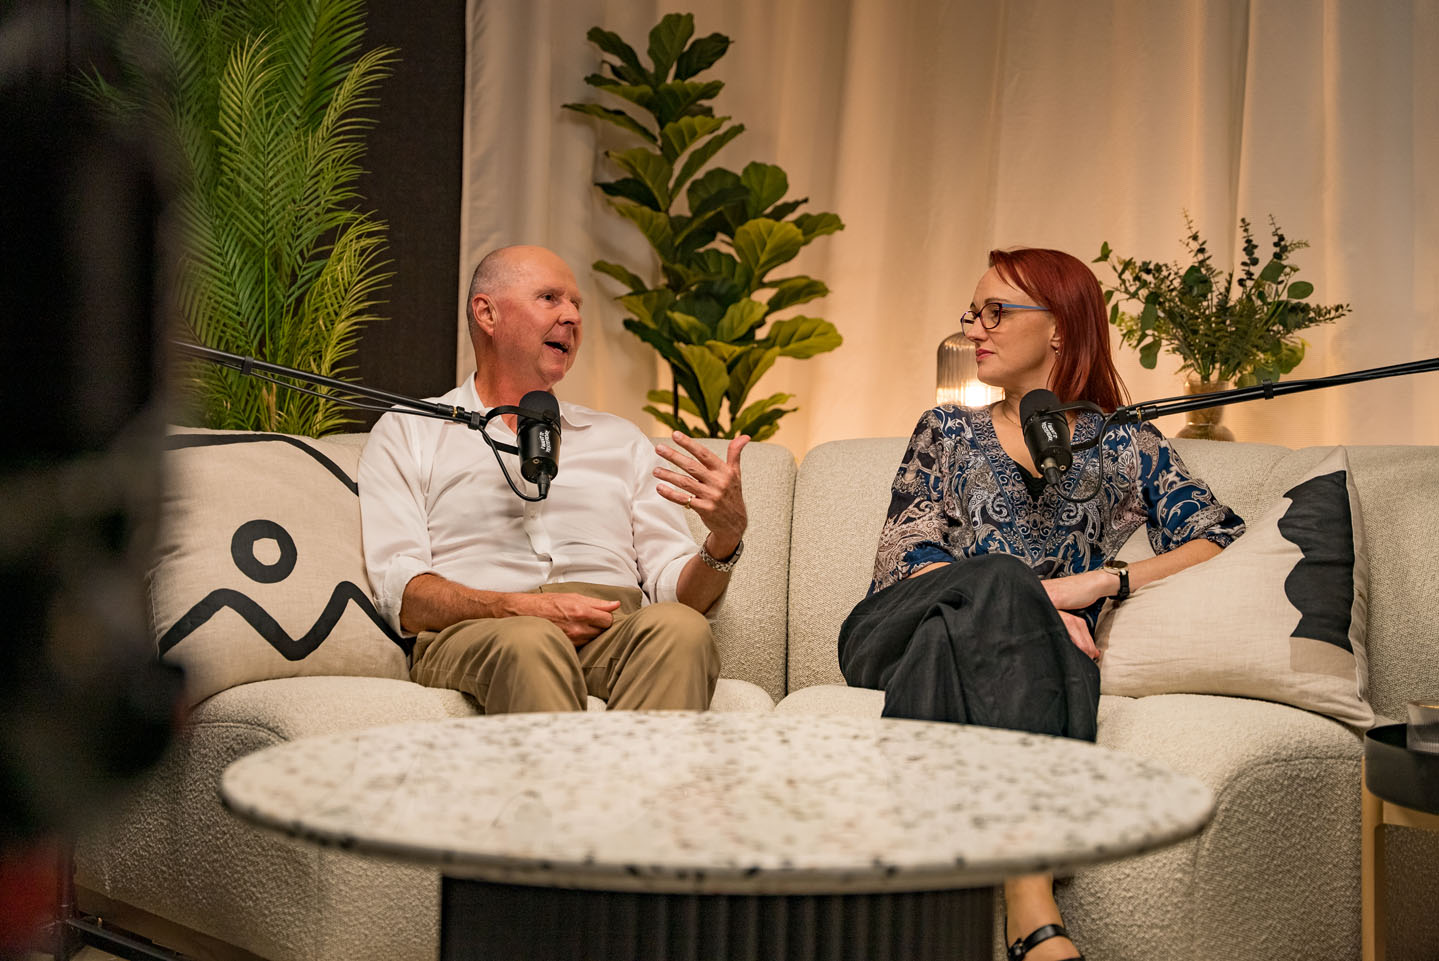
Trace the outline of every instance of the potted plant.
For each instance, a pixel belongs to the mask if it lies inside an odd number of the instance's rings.
[[[640,142],[638,146],[605,154],[625,176],[596,184],[614,208],[644,234],[658,258],[658,273],[598,260],[593,268],[626,286],[618,300],[631,314],[624,326],[657,351],[670,367],[673,389],[650,391],[646,411],[671,428],[697,437],[772,437],[794,394],[778,393],[748,403],[749,393],[780,356],[804,358],[835,349],[843,340],[831,322],[808,316],[775,317],[781,312],[829,293],[825,283],[805,275],[780,276],[777,272],[813,240],[844,228],[834,213],[798,213],[809,198],[785,199],[790,187],[784,170],[772,164],[750,163],[740,172],[705,165],[745,128],[708,105],[723,89],[722,81],[695,79],[725,55],[731,40],[718,32],[695,39],[693,14],[668,14],[649,32],[647,66],[620,36],[595,26],[586,36],[610,58],[585,81],[628,109],[614,109],[593,103],[567,103],[564,107],[615,125]]]
[[[1138,349],[1142,365],[1153,370],[1162,349],[1179,356],[1189,393],[1203,393],[1275,380],[1293,370],[1303,358],[1307,344],[1297,333],[1303,329],[1332,322],[1349,312],[1349,304],[1319,305],[1308,302],[1314,285],[1294,278],[1300,268],[1291,257],[1309,245],[1301,240],[1289,240],[1270,216],[1272,241],[1268,262],[1262,262],[1249,220],[1240,219],[1243,255],[1238,270],[1221,273],[1197,227],[1186,212],[1187,235],[1183,242],[1191,257],[1190,266],[1116,256],[1106,241],[1094,262],[1108,264],[1115,274],[1115,284],[1104,289],[1111,320],[1124,342]],[[1233,440],[1233,434],[1219,422],[1222,407],[1195,412],[1178,436]],[[1140,306],[1136,314],[1121,311],[1122,301]]]
[[[357,208],[356,187],[375,87],[387,73],[396,53],[387,47],[362,51],[364,0],[307,0],[301,4],[248,0],[217,4],[203,0],[95,0],[134,40],[127,70],[117,79],[89,71],[88,88],[113,109],[140,122],[154,123],[178,168],[180,248],[177,285],[183,334],[206,346],[334,378],[342,375],[386,281],[385,224]],[[323,389],[304,394],[209,364],[195,363],[186,377],[195,421],[205,427],[273,431],[319,436],[350,422]]]

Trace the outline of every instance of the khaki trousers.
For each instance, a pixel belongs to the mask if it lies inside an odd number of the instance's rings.
[[[606,700],[610,709],[707,709],[712,697],[719,669],[719,659],[707,619],[690,607],[676,602],[641,606],[641,590],[583,583],[557,583],[543,586],[533,593],[568,592],[621,603],[611,627],[579,648],[553,623],[540,617],[479,618],[460,622],[438,632],[423,632],[417,637],[410,674],[413,681],[426,686],[456,689],[475,697],[486,714],[585,710],[587,693]]]

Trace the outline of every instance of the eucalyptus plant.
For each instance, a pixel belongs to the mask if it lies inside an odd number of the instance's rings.
[[[384,223],[358,208],[357,183],[375,90],[395,59],[392,48],[362,49],[365,0],[308,0],[284,4],[265,0],[97,0],[96,5],[131,36],[129,70],[117,79],[90,72],[89,88],[117,111],[155,126],[178,168],[180,251],[177,282],[179,311],[188,336],[206,346],[329,377],[343,377],[364,325],[374,319],[380,293],[387,282]],[[197,364],[188,370],[198,422],[208,427],[320,435],[350,423],[322,388],[315,397],[211,365]]]
[[[814,239],[844,228],[834,213],[798,213],[809,198],[785,199],[790,187],[784,170],[772,164],[750,163],[739,172],[707,164],[745,129],[709,105],[724,87],[722,81],[696,79],[724,56],[731,41],[719,32],[695,38],[693,14],[668,14],[648,33],[648,65],[618,34],[595,27],[586,35],[609,59],[584,82],[620,102],[621,110],[594,103],[567,103],[564,107],[613,124],[640,141],[638,146],[605,154],[625,176],[596,184],[614,208],[644,234],[658,258],[658,278],[644,279],[652,267],[632,269],[617,263],[596,260],[593,268],[626,286],[618,300],[631,314],[623,325],[660,354],[672,370],[672,391],[651,390],[645,410],[663,423],[692,437],[773,436],[794,395],[780,392],[749,403],[749,393],[780,356],[806,358],[837,348],[843,339],[832,323],[816,317],[775,315],[829,293],[823,281],[804,275],[776,274]]]
[[[1153,370],[1162,348],[1177,354],[1181,360],[1180,372],[1190,371],[1202,384],[1231,383],[1242,386],[1278,379],[1302,362],[1306,344],[1297,331],[1336,320],[1349,312],[1349,304],[1319,305],[1306,302],[1315,289],[1309,282],[1293,279],[1300,268],[1292,260],[1293,253],[1309,246],[1305,241],[1287,239],[1271,215],[1271,251],[1262,268],[1258,242],[1247,218],[1239,220],[1244,247],[1238,270],[1221,274],[1201,234],[1186,212],[1187,236],[1183,242],[1193,261],[1187,268],[1163,262],[1117,257],[1105,241],[1094,263],[1107,263],[1115,273],[1115,286],[1105,288],[1105,301],[1110,304],[1110,320],[1126,343],[1138,348],[1142,365]],[[1122,300],[1142,305],[1136,315],[1120,311]]]

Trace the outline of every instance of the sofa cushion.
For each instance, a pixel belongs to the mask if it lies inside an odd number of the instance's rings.
[[[280,434],[177,430],[167,439],[163,520],[149,586],[151,614],[160,656],[185,669],[187,696],[192,703],[242,683],[295,676],[352,675],[407,678],[403,644],[376,611],[369,596],[362,557],[356,475],[360,447]]]
[[[1139,589],[1129,601],[1108,607],[1095,639],[1103,652],[1101,686],[1103,693],[1134,696],[1174,693],[1225,694],[1279,701],[1363,727],[1374,723],[1366,695],[1367,563],[1360,510],[1344,448],[1334,448],[1296,482],[1263,517],[1250,522],[1246,534],[1216,558]]]

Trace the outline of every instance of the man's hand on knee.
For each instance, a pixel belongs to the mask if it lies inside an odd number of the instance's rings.
[[[619,600],[608,601],[572,593],[543,593],[529,596],[535,608],[527,613],[544,618],[557,625],[578,648],[593,639],[613,624],[613,612],[622,605]]]

